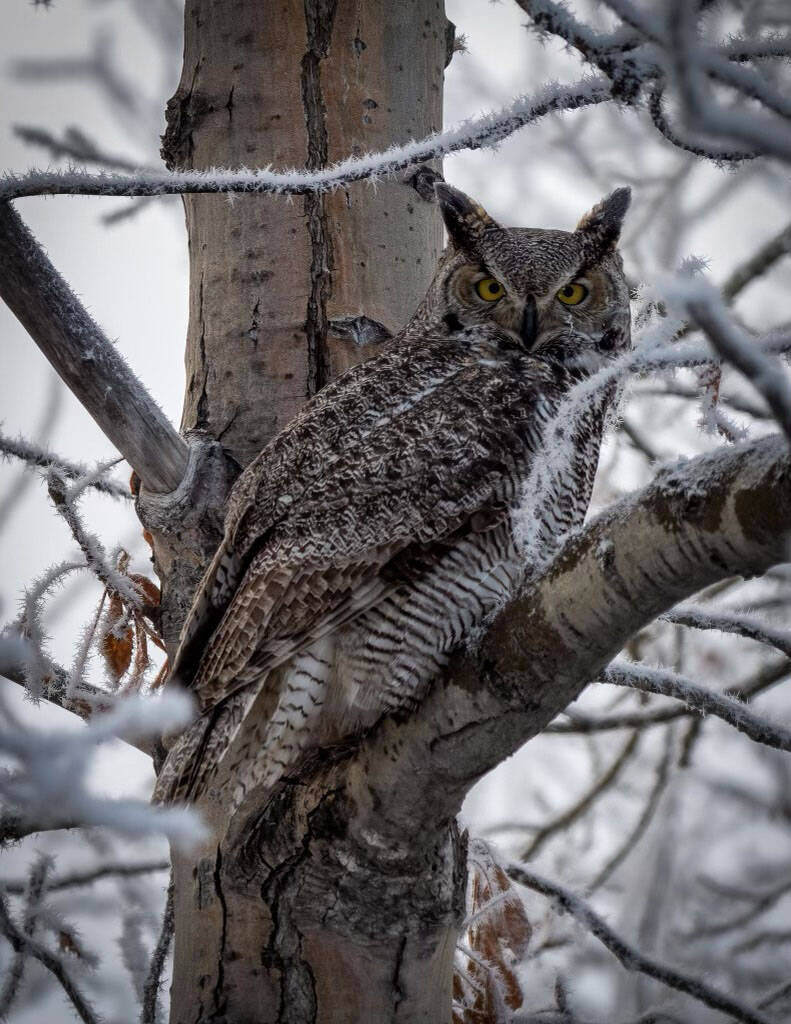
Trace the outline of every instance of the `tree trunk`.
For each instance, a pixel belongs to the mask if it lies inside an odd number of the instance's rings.
[[[294,800],[289,793],[268,807],[248,806],[230,823],[220,803],[205,802],[213,838],[195,855],[176,854],[176,940],[171,1022],[199,1022],[449,1020],[454,926],[462,911],[464,860],[457,835],[446,820],[401,862],[386,848],[369,864],[326,866],[333,858],[333,819],[347,820],[335,805],[339,798],[323,773],[319,783]],[[190,318],[186,352],[187,381],[182,427],[206,438],[203,451],[217,454],[215,440],[241,469],[326,382],[374,350],[364,348],[373,320],[393,331],[404,323],[425,291],[441,246],[441,227],[434,209],[398,182],[290,201],[279,196],[185,197],[190,256]],[[169,108],[162,152],[171,168],[262,166],[319,168],[336,160],[425,136],[441,127],[443,73],[453,36],[441,0],[280,0],[187,0],[183,78]],[[189,567],[154,530],[158,569],[163,579],[164,631],[172,649],[199,569],[205,564],[212,543],[204,540]],[[409,934],[409,903],[427,903],[440,926],[424,936]],[[363,907],[362,897],[386,903]]]

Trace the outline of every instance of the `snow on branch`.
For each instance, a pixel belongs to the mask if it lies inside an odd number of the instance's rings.
[[[710,714],[721,719],[756,742],[791,753],[791,730],[773,723],[755,714],[736,699],[718,694],[670,671],[649,668],[618,661],[612,664],[602,675],[601,681],[607,683],[674,698],[682,701],[691,709],[703,715]]]
[[[0,183],[0,201],[45,194],[68,194],[114,196],[142,196],[195,193],[271,193],[286,195],[329,192],[356,182],[391,175],[408,167],[463,150],[496,146],[519,129],[551,113],[579,108],[608,101],[613,98],[607,81],[600,77],[588,77],[570,86],[550,85],[534,96],[520,96],[500,111],[461,123],[447,130],[377,153],[351,157],[320,171],[288,170],[280,173],[269,169],[235,171],[223,169],[169,173],[162,173],[142,169],[131,175],[93,174],[81,170],[61,171],[31,171],[23,175],[7,175]]]
[[[511,863],[506,866],[507,874],[516,882],[551,899],[561,911],[571,915],[615,956],[627,971],[641,973],[689,996],[704,1005],[727,1014],[744,1024],[771,1024],[769,1019],[738,1000],[715,988],[703,980],[646,955],[615,932],[589,904],[567,888],[529,870],[520,864]]]
[[[187,446],[123,359],[118,350],[95,323],[50,261],[10,204],[0,202],[0,296],[14,313],[61,377],[111,441],[137,472],[145,485],[152,491],[171,492],[178,486],[185,472],[188,456]]]
[[[101,542],[97,536],[86,529],[79,514],[77,503],[82,492],[93,482],[92,477],[78,481],[69,487],[65,479],[59,475],[55,469],[51,468],[48,475],[48,492],[56,509],[66,522],[75,541],[81,549],[88,566],[105,586],[110,593],[115,593],[128,605],[135,609],[142,609],[145,597],[129,576],[113,567]],[[98,473],[106,473],[106,467],[100,467]]]
[[[203,829],[191,809],[151,807],[147,802],[131,799],[115,799],[98,794],[91,789],[89,768],[93,753],[101,745],[116,739],[134,739],[147,735],[159,735],[164,729],[184,727],[192,718],[192,702],[184,695],[171,692],[154,699],[135,696],[117,700],[112,707],[76,729],[30,729],[21,724],[6,703],[2,707],[5,724],[0,725],[0,751],[11,766],[0,779],[0,793],[7,813],[44,825],[62,822],[92,826],[102,825],[132,836],[163,834],[176,843],[189,844],[202,837]]]
[[[677,607],[663,616],[664,620],[687,627],[702,630],[716,630],[741,636],[773,647],[791,659],[791,633],[767,626],[753,617],[735,612],[713,612],[705,607],[684,604]]]
[[[716,352],[743,373],[765,400],[787,438],[791,441],[791,388],[780,367],[765,354],[758,345],[741,331],[729,316],[717,292],[702,282],[695,282],[695,286],[686,299],[686,305],[695,321],[703,330],[709,343]]]
[[[698,27],[699,7],[684,0],[673,0],[665,22],[667,29],[666,38],[662,38],[662,56],[681,102],[682,115],[688,130],[712,139],[745,144],[760,154],[777,157],[787,162],[791,161],[791,127],[788,123],[788,107],[783,99],[767,93],[771,86],[750,68],[737,68],[727,64],[714,48],[701,44]],[[733,88],[744,97],[758,102],[760,109],[733,109],[716,102],[708,86],[709,76]],[[626,6],[629,0],[606,0],[614,10]],[[724,66],[732,67],[729,75],[724,74]],[[733,74],[737,70],[746,74]]]
[[[674,146],[717,162],[738,162],[766,154],[791,159],[791,102],[752,63],[759,60],[791,57],[791,40],[787,37],[734,39],[713,43],[704,42],[699,27],[701,5],[677,0],[665,18],[651,5],[636,6],[631,0],[603,0],[624,24],[606,35],[577,20],[564,4],[550,0],[517,0],[541,37],[555,36],[577,51],[586,63],[603,72],[612,82],[612,99],[632,105],[646,105],[656,130]],[[670,125],[664,106],[664,97],[670,87],[680,95],[685,131]],[[726,87],[742,104],[733,110],[715,102],[709,88],[711,83]]]
[[[625,712],[593,717],[567,709],[563,713],[567,720],[551,722],[544,730],[544,734],[586,734],[628,728],[646,728],[667,724],[695,713],[695,709],[683,705],[653,711]],[[734,697],[747,703],[754,697],[787,678],[791,672],[791,663],[785,658],[778,658],[762,666],[752,679],[729,686],[724,692],[725,697]]]
[[[62,476],[71,480],[85,477],[92,472],[86,465],[67,460],[22,438],[11,439],[0,433],[0,457],[19,459],[32,466],[47,470],[53,468]],[[115,481],[105,478],[109,465],[86,484],[91,488],[115,497],[131,500],[133,496],[129,487]]]

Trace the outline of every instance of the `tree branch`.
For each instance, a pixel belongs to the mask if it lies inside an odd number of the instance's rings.
[[[54,468],[64,477],[73,480],[86,476],[91,472],[87,466],[67,460],[22,438],[11,439],[0,433],[0,457],[17,458],[29,465],[44,469]],[[111,496],[132,500],[133,495],[129,487],[108,478],[103,474],[91,480],[88,486]]]
[[[83,171],[32,171],[20,176],[8,175],[0,185],[0,200],[12,200],[27,196],[65,194],[112,196],[139,196],[212,193],[271,193],[283,195],[300,195],[329,192],[359,181],[378,178],[454,152],[495,146],[521,128],[551,113],[607,102],[613,98],[607,79],[590,77],[568,86],[550,85],[534,96],[520,96],[502,110],[457,125],[444,131],[377,153],[351,157],[318,171],[235,171],[220,169],[171,173],[161,173],[140,169],[132,175],[90,173]]]
[[[748,710],[743,704],[732,698],[723,696],[698,685],[683,677],[671,672],[618,662],[610,667],[604,674],[603,681],[619,686],[628,687],[681,700],[699,713],[715,715],[756,742],[791,753],[791,730],[774,724]]]
[[[520,865],[510,864],[506,869],[509,876],[519,883],[554,900],[561,910],[569,913],[610,950],[628,971],[637,971],[691,997],[704,1005],[728,1014],[733,1018],[746,1024],[770,1024],[769,1020],[738,1000],[714,988],[699,978],[687,974],[657,960],[651,959],[616,933],[586,902],[564,887],[524,868]]]
[[[631,635],[683,598],[728,575],[761,573],[787,557],[784,536],[791,526],[791,463],[784,439],[775,436],[710,454],[661,470],[649,487],[621,501],[566,542],[545,572],[499,614],[473,653],[457,655],[416,714],[403,723],[389,717],[361,745],[359,754],[366,766],[366,785],[400,833],[435,827],[443,812],[453,816],[473,782],[547,726],[616,655]]]
[[[0,893],[0,929],[16,952],[28,955],[39,961],[57,980],[72,1004],[79,1017],[87,1024],[99,1024],[99,1018],[66,969],[61,960],[40,943],[27,936],[17,928],[11,917],[4,897]]]
[[[28,332],[61,377],[107,436],[134,468],[148,489],[155,492],[172,492],[183,477],[187,462],[187,446],[130,369],[117,350],[91,318],[49,260],[21,219],[9,204],[0,204],[0,295]]]

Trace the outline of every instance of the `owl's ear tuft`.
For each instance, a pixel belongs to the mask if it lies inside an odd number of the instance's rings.
[[[436,181],[434,185],[434,190],[446,228],[454,247],[472,253],[476,253],[485,231],[497,228],[497,224],[482,207],[462,192],[443,181]]]
[[[623,187],[617,189],[597,204],[581,218],[576,228],[577,232],[585,236],[601,255],[615,248],[620,236],[623,220],[631,202],[631,188]]]

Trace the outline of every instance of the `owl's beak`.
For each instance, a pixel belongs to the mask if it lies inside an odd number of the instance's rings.
[[[531,294],[526,301],[523,312],[520,332],[522,341],[524,345],[528,350],[532,349],[537,337],[538,329],[538,313],[535,298]]]

